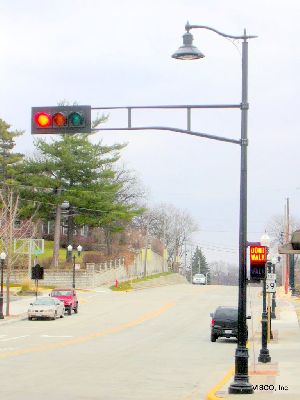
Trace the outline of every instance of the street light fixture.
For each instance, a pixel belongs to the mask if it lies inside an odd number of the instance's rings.
[[[73,254],[73,282],[72,287],[75,288],[75,268],[76,258],[76,254]],[[72,256],[73,247],[72,245],[68,245],[67,248],[68,253],[71,258]],[[77,253],[78,257],[79,257],[83,249],[81,245],[78,245],[77,248]]]
[[[0,319],[4,319],[3,310],[3,277],[4,263],[6,258],[6,254],[5,252],[1,252],[0,256],[1,264],[1,284],[0,301]]]
[[[266,363],[271,361],[271,358],[269,354],[269,350],[267,347],[267,341],[268,317],[267,313],[266,300],[266,275],[268,271],[268,267],[269,261],[267,261],[266,266],[265,276],[263,280],[263,306],[261,323],[262,325],[262,348],[260,349],[260,353],[258,359],[259,362]],[[266,233],[262,235],[261,240],[261,245],[267,247],[267,254],[270,244],[270,238],[267,233]]]
[[[187,22],[185,27],[186,32],[183,36],[183,45],[171,57],[182,60],[191,60],[205,57],[196,47],[192,45],[193,38],[190,32],[191,29],[197,28],[210,30],[226,38],[239,39],[243,40],[242,45],[242,100],[240,105],[241,113],[241,138],[240,142],[241,150],[240,179],[240,206],[239,229],[239,283],[238,306],[238,343],[235,355],[235,374],[234,379],[229,388],[229,393],[236,394],[249,394],[253,393],[253,386],[249,383],[248,370],[248,350],[246,346],[247,339],[246,316],[246,307],[247,299],[246,295],[247,273],[246,268],[247,258],[247,148],[248,144],[247,131],[248,111],[249,107],[248,98],[248,39],[257,37],[246,35],[246,30],[244,30],[244,34],[240,36],[236,36],[225,34],[211,27],[200,25],[191,25]]]

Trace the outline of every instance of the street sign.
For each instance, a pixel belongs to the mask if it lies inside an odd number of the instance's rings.
[[[266,279],[269,280],[274,280],[276,283],[276,273],[267,273],[267,275]]]
[[[266,280],[266,292],[269,293],[275,293],[276,291],[276,282],[275,280],[267,279]]]

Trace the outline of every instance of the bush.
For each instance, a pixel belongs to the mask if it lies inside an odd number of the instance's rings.
[[[31,281],[30,282],[29,278],[24,278],[22,281],[21,288],[21,292],[27,292],[35,290],[35,288]]]

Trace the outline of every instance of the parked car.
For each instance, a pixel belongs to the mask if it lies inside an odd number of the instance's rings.
[[[54,320],[58,317],[63,318],[65,311],[64,303],[59,300],[54,298],[43,297],[38,299],[34,302],[30,304],[28,311],[28,320],[43,318],[51,319]]]
[[[235,307],[223,307],[221,306],[216,309],[217,310],[209,315],[212,317],[211,326],[211,342],[215,342],[219,337],[227,337],[225,338],[237,337],[238,329],[238,309]],[[248,319],[252,318],[249,315],[247,318]],[[248,336],[248,329],[247,331],[247,338]]]
[[[198,274],[194,274],[193,276],[192,283],[195,284],[201,284],[205,285],[206,283],[206,278],[204,274],[200,274],[200,273]]]
[[[49,295],[50,296],[54,298],[58,299],[64,303],[65,310],[67,310],[68,314],[71,315],[73,309],[75,313],[78,313],[78,301],[75,289],[73,288],[54,288]]]

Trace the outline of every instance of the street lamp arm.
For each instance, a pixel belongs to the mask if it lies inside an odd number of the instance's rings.
[[[237,144],[241,145],[241,140],[222,137],[217,136],[204,133],[187,130],[177,128],[167,127],[157,126],[154,126],[150,127],[131,127],[109,128],[97,128],[90,130],[93,132],[103,131],[107,131],[112,130],[110,131],[121,130],[119,131],[126,130],[164,130],[182,133],[205,138],[210,139],[226,142]]]
[[[228,38],[235,39],[249,39],[256,38],[259,36],[250,35],[246,35],[246,31],[244,31],[244,35],[242,36],[236,36],[223,33],[215,29],[208,26],[200,25],[190,25],[188,21],[185,27],[188,33],[191,29],[197,28],[210,30],[216,33],[221,36]]]

